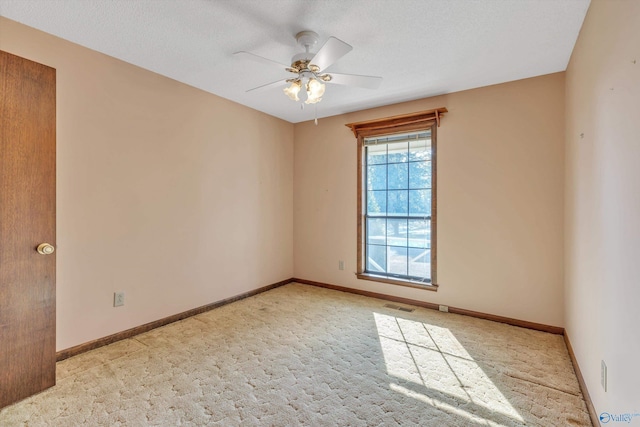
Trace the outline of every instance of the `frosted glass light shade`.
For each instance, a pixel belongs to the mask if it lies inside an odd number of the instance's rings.
[[[306,89],[308,96],[307,100],[304,102],[307,104],[314,104],[321,101],[323,95],[325,91],[325,85],[319,81],[313,78],[311,78],[307,84]]]
[[[293,82],[292,81],[291,85],[283,90],[286,95],[292,100],[295,101],[299,101],[298,93],[300,92],[301,88],[301,84],[300,80],[297,80]]]

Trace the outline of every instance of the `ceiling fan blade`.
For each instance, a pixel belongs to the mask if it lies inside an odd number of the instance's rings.
[[[330,73],[332,79],[328,83],[343,85],[347,85],[371,89],[375,89],[379,88],[383,79],[382,77],[372,76],[368,76],[348,74]]]
[[[259,90],[267,89],[272,87],[276,87],[285,83],[285,80],[281,79],[280,80],[263,85],[247,90],[246,92],[249,92]]]
[[[233,54],[233,55],[240,58],[252,60],[260,63],[269,65],[276,66],[282,69],[285,69],[289,67],[289,65],[284,64],[253,54],[249,52],[244,51],[240,51]]]
[[[329,38],[316,54],[311,60],[311,64],[317,65],[321,71],[327,68],[353,49],[353,47],[346,43],[334,37],[329,37]]]

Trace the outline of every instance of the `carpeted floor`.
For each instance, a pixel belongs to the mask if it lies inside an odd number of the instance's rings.
[[[117,426],[178,425],[264,426],[504,426],[590,426],[589,417],[562,337],[464,316],[417,308],[412,313],[384,306],[389,302],[300,284],[291,284],[57,363],[57,386],[0,411],[0,426],[68,426],[91,425]]]

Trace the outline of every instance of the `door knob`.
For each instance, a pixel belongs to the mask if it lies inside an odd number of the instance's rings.
[[[43,255],[47,255],[52,254],[55,250],[54,246],[48,243],[41,243],[37,248],[38,252]]]

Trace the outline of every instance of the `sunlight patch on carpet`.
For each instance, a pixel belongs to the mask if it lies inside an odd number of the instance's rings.
[[[408,388],[399,384],[389,384],[392,390],[456,414],[462,415],[471,420],[477,420],[478,416],[468,412],[461,408],[467,405],[503,415],[520,422],[525,421],[450,331],[446,328],[379,313],[373,313],[386,368],[389,375],[416,385],[417,387]]]

